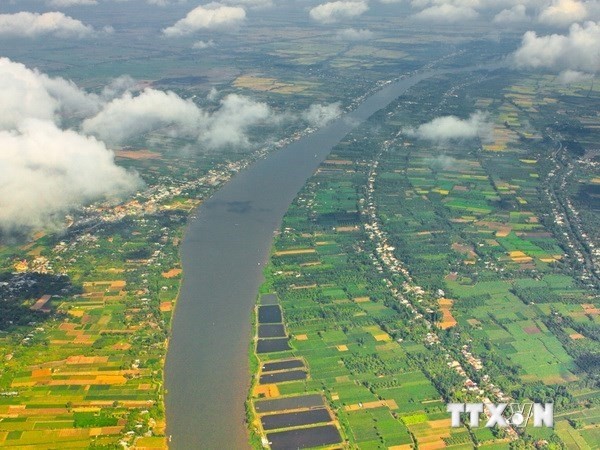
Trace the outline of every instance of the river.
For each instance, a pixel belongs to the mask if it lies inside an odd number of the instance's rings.
[[[263,280],[262,271],[268,259],[274,233],[295,196],[336,144],[350,131],[380,109],[384,108],[417,82],[443,72],[429,71],[393,82],[364,100],[359,107],[315,132],[269,155],[235,176],[198,209],[196,218],[190,221],[181,250],[184,278],[174,316],[165,369],[167,426],[167,434],[172,436],[171,449],[249,449],[244,406],[250,380],[247,351],[251,337],[251,312],[255,302],[258,288]]]

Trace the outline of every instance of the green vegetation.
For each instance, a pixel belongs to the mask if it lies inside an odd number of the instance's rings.
[[[20,448],[29,445],[47,449],[62,445],[74,448],[99,447],[115,448],[120,442],[141,447],[166,447],[164,403],[163,369],[168,333],[182,275],[178,252],[188,215],[204,198],[257,155],[250,154],[225,155],[219,164],[210,155],[192,161],[181,158],[177,166],[183,181],[162,175],[161,184],[152,186],[135,198],[118,205],[95,205],[74,218],[74,224],[61,234],[37,234],[29,243],[1,246],[0,290],[2,294],[0,326],[0,357],[4,361],[0,373],[0,437],[3,446]],[[176,171],[169,156],[150,167],[141,162],[137,169],[152,179],[153,170]]]
[[[572,155],[553,146],[545,125],[561,114],[562,101],[570,101],[572,120],[600,100],[597,89],[590,99],[576,86],[567,91],[548,78],[503,73],[499,76],[468,75],[457,87],[455,78],[443,77],[419,85],[346,137],[309,181],[288,210],[276,240],[261,292],[276,292],[280,299],[293,350],[259,355],[260,361],[296,357],[306,360],[311,381],[276,384],[280,397],[308,391],[325,395],[347,442],[360,448],[385,448],[396,446],[471,448],[476,444],[488,448],[592,448],[597,443],[598,397],[598,284],[589,268],[590,252],[578,244],[577,233],[591,232],[592,223],[577,222],[567,234],[551,216],[566,194],[573,201],[579,180],[567,178],[575,187],[557,192],[551,185],[557,164],[574,164]],[[520,429],[510,430],[450,428],[445,402],[482,400],[555,402],[557,429]],[[485,103],[492,124],[491,139],[433,144],[398,132],[443,115],[465,116]],[[592,168],[579,163],[581,173]]]
[[[263,362],[299,358],[306,364],[307,378],[259,388],[256,376],[247,412],[255,448],[264,434],[255,407],[262,397],[287,398],[318,392],[348,448],[433,447],[503,449],[507,447],[593,448],[600,439],[599,335],[600,311],[593,244],[600,236],[598,154],[588,151],[598,145],[599,87],[585,83],[562,87],[550,76],[500,72],[490,75],[441,76],[416,87],[351,134],[333,152],[290,207],[276,241],[261,293],[278,293],[292,350],[251,356],[251,368],[257,375]],[[253,154],[235,151],[208,153],[190,151],[197,143],[170,137],[162,130],[141,137],[117,155],[118,165],[138,171],[148,188],[119,205],[96,204],[74,214],[72,223],[63,233],[43,232],[17,243],[0,236],[0,445],[7,447],[66,448],[164,447],[163,366],[169,329],[181,278],[178,251],[187,218],[197,205],[245,165],[274,147],[270,145]],[[425,66],[462,67],[502,55],[517,41],[512,36],[497,42],[473,40],[450,30],[423,33],[422,25],[398,27],[394,18],[369,17],[375,38],[367,44],[333,39],[336,30],[305,24],[300,29],[292,16],[246,24],[243,49],[238,36],[222,37],[218,52],[195,55],[187,48],[164,47],[135,29],[121,41],[100,40],[91,57],[88,45],[57,45],[52,40],[7,46],[6,53],[25,54],[43,72],[70,78],[98,93],[115,76],[127,74],[195,100],[208,109],[216,107],[205,96],[214,86],[224,95],[235,91],[269,103],[275,111],[298,114],[314,103],[340,102],[347,109],[385,82]],[[450,428],[444,402],[482,398],[556,402],[556,430],[524,430],[519,440],[508,441],[500,430]],[[445,114],[466,117],[476,110],[487,110],[492,127],[490,139],[433,144],[399,133]],[[287,143],[307,125],[282,121],[276,129],[259,127],[250,132],[251,141]],[[127,13],[117,21],[124,30],[132,24]]]

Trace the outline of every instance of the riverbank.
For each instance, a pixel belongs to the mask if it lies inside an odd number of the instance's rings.
[[[182,247],[182,264],[186,274],[182,288],[166,363],[166,384],[169,394],[166,399],[168,421],[167,433],[173,435],[172,448],[248,448],[244,403],[248,387],[247,344],[251,331],[249,318],[255,301],[255,293],[263,280],[262,269],[268,258],[274,230],[278,229],[285,211],[305,182],[338,142],[351,130],[374,113],[384,107],[413,85],[440,72],[432,71],[405,78],[389,84],[366,99],[358,108],[319,130],[257,162],[236,176],[199,208],[197,218],[191,222]]]

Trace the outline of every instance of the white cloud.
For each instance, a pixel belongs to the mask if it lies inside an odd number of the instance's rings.
[[[97,0],[48,0],[47,3],[49,6],[56,7],[67,7],[83,5],[96,5],[98,4]]]
[[[209,148],[217,149],[226,146],[243,147],[251,143],[248,133],[253,126],[271,124],[280,120],[266,104],[235,94],[224,97],[210,114],[199,108],[191,101],[183,99],[172,92],[145,89],[137,95],[133,93],[137,86],[135,80],[125,76],[114,80],[98,95],[88,94],[69,81],[59,78],[53,78],[5,58],[0,58],[0,91],[3,95],[0,107],[0,229],[4,231],[25,231],[32,228],[60,226],[66,213],[72,209],[96,200],[122,195],[139,187],[141,182],[137,177],[114,164],[114,155],[98,137],[110,143],[122,143],[134,137],[150,131],[160,130],[173,136],[186,136]],[[84,119],[80,127],[88,136],[83,135],[75,129],[60,129],[61,119],[66,116],[72,119]]]
[[[582,21],[589,15],[585,5],[581,2],[577,0],[555,0],[539,14],[538,19],[541,23],[558,26],[568,26],[576,22]]]
[[[133,191],[140,185],[140,180],[134,175],[115,165],[113,153],[102,143],[92,138],[82,136],[73,131],[59,129],[52,122],[26,118],[14,131],[0,131],[0,222],[0,229],[7,231],[25,231],[30,228],[60,227],[66,213],[72,209],[86,203],[99,199],[110,198]]]
[[[34,118],[51,121],[59,125],[63,118],[74,119],[82,119],[97,114],[106,103],[129,92],[137,90],[138,84],[131,76],[122,76],[112,80],[102,91],[99,95],[88,93],[81,89],[71,81],[58,77],[53,78],[35,69],[30,69],[23,64],[14,62],[7,58],[0,57],[0,90],[2,94],[2,102],[0,102],[0,129],[14,129],[24,120],[28,118]]]
[[[0,58],[0,90],[2,94],[2,101],[0,105],[0,129],[9,129],[16,128],[24,119],[31,117],[53,121],[60,106],[59,101],[50,95],[44,86],[42,81],[38,75],[21,64],[16,64],[5,58]]]
[[[519,23],[526,22],[530,20],[529,16],[527,14],[525,5],[519,4],[509,9],[505,9],[500,12],[494,16],[493,21],[495,23],[502,24],[515,23]]]
[[[174,25],[163,30],[163,34],[167,36],[172,37],[187,35],[203,29],[229,29],[237,27],[244,22],[246,15],[244,8],[240,7],[224,6],[217,3],[211,3],[204,6],[199,6],[189,12],[186,17],[178,21]]]
[[[414,18],[419,20],[440,23],[455,23],[474,19],[478,17],[478,12],[470,6],[457,6],[453,4],[445,3],[443,4],[431,6],[413,15]]]
[[[193,136],[197,131],[197,127],[203,118],[203,114],[192,101],[183,99],[173,92],[167,92],[151,89],[147,89],[135,97],[129,91],[121,97],[113,100],[104,107],[96,116],[86,119],[82,124],[82,130],[88,134],[93,134],[107,142],[117,144],[125,143],[130,139],[153,130],[165,127],[172,127],[172,132],[185,136]]]
[[[441,23],[459,23],[477,18],[484,20],[489,19],[498,24],[521,23],[528,22],[535,18],[538,23],[555,26],[567,26],[583,20],[600,20],[600,0],[410,0],[410,5],[418,11],[412,16],[418,19]]]
[[[325,105],[321,104],[312,104],[307,111],[302,112],[302,118],[311,125],[317,127],[322,127],[334,120],[342,114],[341,105],[339,102]]]
[[[311,9],[309,13],[311,18],[316,21],[325,24],[333,23],[358,16],[362,14],[368,10],[368,4],[364,1],[335,1],[321,4]]]
[[[153,89],[147,89],[136,96],[128,92],[122,97],[111,100],[96,116],[86,119],[82,124],[82,129],[85,133],[94,135],[111,144],[124,144],[133,138],[152,131],[163,129],[168,135],[195,139],[208,147],[214,149],[229,145],[241,147],[247,147],[250,143],[247,132],[250,127],[265,121],[269,118],[273,118],[271,110],[266,104],[254,101],[250,98],[234,94],[229,95],[222,99],[218,109],[210,114],[202,110],[190,100],[184,100],[172,91],[165,92]]]
[[[595,75],[582,72],[570,70],[565,70],[559,74],[558,80],[560,83],[568,85],[569,84],[583,82],[588,81],[594,78]]]
[[[218,148],[227,146],[246,147],[250,144],[247,134],[248,128],[273,119],[273,114],[270,108],[264,103],[254,101],[246,97],[235,94],[230,94],[221,100],[219,109],[210,116],[204,125],[204,129],[200,137],[200,141],[211,148]]]
[[[35,70],[31,70],[22,64],[13,62],[6,58],[0,58],[0,90],[2,94],[2,102],[0,102],[0,129],[9,129],[14,128],[26,118],[35,118],[59,122],[60,114],[79,117],[98,111],[100,104],[98,97],[82,91],[72,82],[59,78],[51,78]]]
[[[474,9],[483,7],[484,5],[482,2],[486,0],[413,0],[410,2],[412,7],[419,8],[423,9],[432,6],[437,6],[450,5],[456,7],[472,8]],[[497,4],[503,0],[499,0],[495,2]]]
[[[63,38],[74,37],[82,38],[93,33],[93,28],[77,20],[65,15],[61,12],[48,12],[43,14],[27,12],[20,12],[13,14],[0,14],[0,35],[28,37],[35,37],[43,35],[52,35]]]
[[[41,81],[48,93],[60,102],[58,112],[62,117],[77,118],[82,118],[94,113],[100,108],[101,102],[100,98],[93,94],[89,94],[81,90],[71,81],[60,78],[52,78],[40,73]]]
[[[600,24],[596,22],[587,22],[582,25],[576,23],[570,27],[568,35],[555,34],[539,36],[533,31],[528,31],[523,37],[520,48],[514,54],[514,61],[517,67],[526,68],[545,68],[557,71],[568,70],[595,73],[600,69]]]
[[[217,100],[219,96],[219,91],[213,86],[209,92],[206,97],[210,102],[213,102]]]
[[[491,126],[487,119],[487,114],[477,111],[471,115],[468,119],[461,119],[455,116],[445,116],[436,118],[429,122],[421,125],[415,129],[408,129],[402,130],[406,135],[436,142],[443,142],[451,140],[469,139],[478,138],[487,139],[491,131]]]
[[[92,201],[134,190],[141,183],[138,178],[115,165],[112,152],[102,143],[71,130],[63,130],[58,127],[63,116],[80,117],[94,112],[100,107],[102,102],[99,96],[87,94],[71,82],[60,78],[53,78],[5,58],[0,58],[0,90],[3,94],[0,104],[0,190],[0,229],[6,231],[26,231],[31,227],[60,226],[65,213],[71,209]]]
[[[108,85],[103,88],[101,95],[102,100],[109,101],[115,98],[119,97],[123,95],[127,92],[134,91],[138,90],[138,82],[131,77],[127,75],[123,75],[112,80]]]
[[[201,50],[214,47],[215,45],[214,40],[204,41],[201,40],[196,42],[192,45],[192,48],[197,50]]]
[[[370,30],[366,29],[360,29],[349,28],[340,30],[336,33],[336,37],[341,40],[348,41],[363,41],[372,39],[374,35]]]
[[[228,95],[220,101],[220,108],[211,114],[203,111],[193,101],[183,99],[174,93],[148,88],[136,95],[137,82],[127,75],[117,78],[104,88],[100,95],[88,94],[69,81],[59,78],[52,78],[6,58],[0,58],[0,91],[4,92],[0,106],[0,129],[16,129],[26,118],[35,118],[60,124],[62,117],[85,118],[80,127],[86,134],[93,134],[109,143],[123,143],[136,136],[165,127],[169,133],[201,140],[217,147],[219,141],[245,144],[249,141],[244,134],[247,128],[269,117],[272,113],[267,105],[239,95]],[[222,131],[230,136],[217,136]]]

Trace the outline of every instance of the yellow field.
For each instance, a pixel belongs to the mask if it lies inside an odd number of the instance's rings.
[[[335,231],[338,232],[355,232],[360,230],[359,226],[342,226],[340,227],[336,227]]]
[[[301,254],[307,254],[316,253],[316,249],[298,249],[294,250],[290,250],[278,251],[273,254],[276,256],[294,255]]]
[[[278,397],[280,394],[278,388],[276,384],[266,384],[264,385],[256,385],[254,392],[254,397],[258,397],[262,396],[267,398]]]
[[[531,262],[533,258],[532,258],[521,251],[512,251],[508,253],[510,257],[513,262],[522,263],[524,263]]]
[[[415,437],[419,445],[419,449],[438,449],[445,448],[446,444],[443,439],[451,436],[450,418],[407,425],[409,429]]]
[[[492,142],[484,144],[483,148],[488,151],[502,151],[506,150],[509,144],[518,142],[518,135],[513,131],[503,126],[494,126],[493,133]]]
[[[248,75],[244,75],[237,78],[233,83],[235,87],[250,89],[258,91],[273,92],[284,94],[290,94],[302,92],[310,87],[308,84],[294,84],[282,82],[274,78],[263,77]]]
[[[373,409],[383,407],[387,407],[391,410],[395,410],[398,409],[398,406],[394,400],[380,400],[378,401],[367,402],[360,404],[354,404],[348,405],[344,407],[345,411],[355,411],[363,409]]]
[[[451,308],[453,304],[453,300],[445,298],[440,298],[438,301],[439,306],[443,316],[442,320],[439,324],[440,328],[444,329],[444,330],[452,327],[456,325],[457,323],[456,319],[453,316],[451,312]]]
[[[146,149],[138,150],[134,151],[128,150],[119,150],[115,151],[115,156],[126,159],[139,160],[147,160],[160,159],[161,157],[160,153],[150,151]]]
[[[182,273],[182,269],[174,268],[166,272],[163,272],[162,275],[165,278],[170,279],[168,278],[173,278],[181,274]]]
[[[161,302],[160,307],[159,307],[161,312],[167,312],[172,311],[173,307],[173,302],[169,301],[164,301],[166,302]]]

